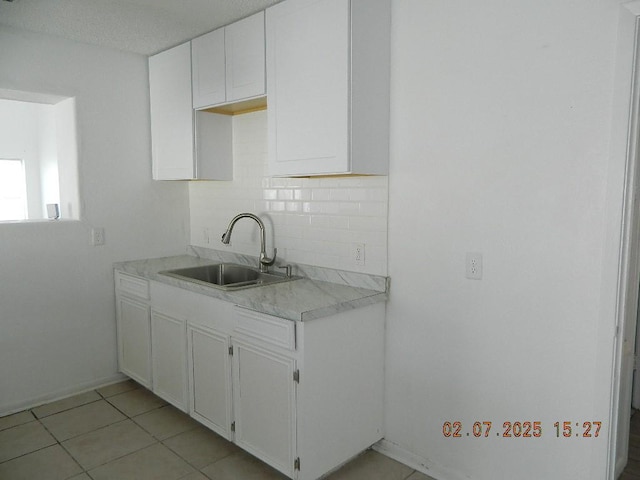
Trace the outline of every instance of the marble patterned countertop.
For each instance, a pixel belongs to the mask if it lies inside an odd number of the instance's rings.
[[[259,312],[295,321],[305,321],[321,318],[352,309],[387,300],[386,290],[373,289],[316,279],[306,278],[263,286],[232,291],[227,291],[163,275],[159,272],[175,269],[218,263],[219,260],[190,255],[177,256],[122,262],[114,264],[114,270],[217,298]]]

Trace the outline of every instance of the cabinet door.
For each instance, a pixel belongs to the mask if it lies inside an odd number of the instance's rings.
[[[224,27],[214,31],[192,40],[192,44],[193,98],[193,108],[197,109],[226,102],[225,88],[225,36]]]
[[[183,44],[149,58],[150,105],[152,144],[153,178],[157,180],[191,179],[194,175],[194,137],[193,114],[191,94],[191,61],[190,42]]]
[[[151,346],[149,305],[123,296],[118,296],[117,314],[119,366],[119,370],[147,388],[151,388]]]
[[[349,172],[349,0],[300,0],[295,2],[283,2],[266,10],[267,60],[267,93],[269,101],[268,114],[270,175],[318,174]]]
[[[159,396],[183,411],[188,411],[187,380],[187,362],[186,321],[157,311],[151,310],[152,336],[153,391]]]
[[[231,419],[231,370],[229,356],[229,337],[210,330],[188,326],[190,387],[191,416],[227,439],[231,439],[230,431]]]
[[[294,472],[295,436],[295,383],[293,377],[295,366],[295,360],[238,340],[233,338],[233,405],[235,421],[235,442],[241,447],[288,476],[292,477]]]
[[[226,101],[229,102],[246,98],[265,95],[265,45],[264,12],[260,12],[245,19],[225,27],[226,69]]]

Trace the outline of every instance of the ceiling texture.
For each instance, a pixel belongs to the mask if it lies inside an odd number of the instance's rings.
[[[257,12],[282,0],[15,0],[11,2],[0,0],[0,29],[4,25],[58,36],[77,41],[145,55],[150,55],[166,49]]]

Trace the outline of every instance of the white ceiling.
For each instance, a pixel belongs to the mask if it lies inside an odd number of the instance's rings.
[[[73,40],[148,55],[156,53],[261,10],[282,0],[15,0],[11,3],[0,0],[0,28],[4,25],[60,36]]]

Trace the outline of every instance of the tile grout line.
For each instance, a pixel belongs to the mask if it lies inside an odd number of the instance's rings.
[[[29,421],[3,429],[2,431],[32,423],[37,422],[52,439],[54,443],[48,445],[0,462],[1,465],[14,460],[46,449],[58,445],[80,470],[80,472],[66,478],[69,479],[82,474],[86,474],[89,478],[93,479],[89,472],[89,469],[85,469],[68,449],[62,443],[89,433],[95,432],[122,422],[129,420],[148,434],[155,441],[153,443],[105,463],[94,467],[91,469],[97,468],[112,461],[137,452],[153,445],[161,443],[161,441],[134,421],[131,417],[107,400],[107,397],[96,390],[90,390],[97,394],[99,398],[94,400],[57,411],[41,417],[37,415],[34,411],[37,407],[21,411],[28,412],[33,418]],[[81,407],[95,403],[105,401],[125,417],[124,419],[75,436],[61,441],[49,429],[42,421],[43,419]],[[149,411],[155,410],[162,407],[158,407]],[[115,393],[113,396],[119,395]],[[197,471],[191,464],[189,464]]]
[[[101,401],[104,398],[100,398],[84,403],[80,404],[58,411],[39,417],[35,412],[33,412],[34,408],[29,410],[36,419],[39,420],[53,416],[62,413],[72,410],[76,408],[80,407]]]
[[[170,446],[165,444],[164,442],[185,433],[192,431],[188,430],[177,434],[160,441],[160,443],[168,449],[178,457],[190,466],[203,475],[207,478],[210,478],[201,470],[203,470],[216,463],[233,455],[235,453],[229,453],[225,456],[221,457],[214,461],[203,466],[204,467],[199,468],[186,459],[181,455],[177,452],[173,450]],[[229,440],[223,439],[227,442]],[[191,429],[195,430],[197,428]],[[184,477],[189,475],[189,474]]]
[[[149,435],[155,442],[118,457],[109,460],[109,461],[86,470],[80,464],[80,466],[85,474],[92,478],[89,471],[117,460],[133,454],[155,445],[160,444],[169,450],[188,465],[196,472],[200,473],[206,477],[206,475],[198,468],[168,446],[163,442],[181,434],[196,429],[195,425],[193,429],[178,433],[162,440],[157,437],[151,432],[144,428],[144,426],[135,421],[135,418],[160,409],[169,406],[169,404],[159,406],[132,416],[123,411],[107,399],[135,390],[140,388],[136,388],[126,391],[117,393],[108,397],[96,391],[101,397],[101,399],[107,402],[119,412],[123,414],[126,418],[122,420],[95,430],[96,431],[129,420],[139,428]],[[78,463],[70,452],[65,449],[70,456]],[[194,472],[192,472],[180,478],[183,478],[190,475]],[[216,462],[211,463],[202,468],[205,468]]]
[[[117,457],[115,457],[105,462],[86,469],[76,461],[80,466],[83,470],[83,472],[89,474],[89,471],[98,468],[111,462],[125,457],[131,454],[136,453],[157,443],[157,438],[156,440],[151,434],[150,436],[155,442],[151,444],[144,446],[132,451]],[[123,420],[113,423],[85,433],[69,439],[64,442],[71,440],[87,434],[99,431],[127,421],[132,421],[136,425],[134,421],[128,417]],[[61,445],[70,456],[75,460],[75,458],[71,452],[61,443]]]
[[[26,456],[46,449],[55,446],[57,442],[57,440],[56,439],[56,443],[39,448],[38,448],[34,450],[17,456],[0,462],[0,465],[2,465],[12,461]]]
[[[107,400],[108,398],[119,395],[120,393],[109,396],[111,397],[106,397],[96,390],[92,390],[101,398],[77,405],[40,417],[35,414],[34,409],[25,410],[32,414],[33,420],[3,430],[5,430],[34,422],[38,422],[43,429],[51,436],[55,443],[32,451],[4,461],[0,463],[2,464],[21,457],[58,445],[72,460],[80,469],[80,473],[75,474],[67,478],[72,478],[83,473],[92,478],[89,471],[113,461],[142,450],[156,444],[162,443],[159,439],[139,425],[133,418]],[[104,429],[127,420],[132,422],[148,434],[154,441],[154,443],[113,459],[89,469],[85,469],[65,446],[64,442],[77,438],[83,435]],[[62,413],[87,405],[93,404],[104,400],[125,417],[124,419],[72,437],[61,441],[53,434],[41,420],[57,414]],[[148,411],[153,411],[163,407],[161,406]],[[198,469],[189,464],[197,471]],[[128,391],[137,390],[133,389]],[[121,393],[127,393],[126,391]],[[136,416],[142,415],[142,413]]]
[[[136,453],[159,443],[161,442],[153,435],[136,422],[135,423],[134,417],[129,415],[112,403],[109,399],[110,398],[139,389],[140,388],[132,388],[132,389],[106,396],[96,390],[96,393],[106,402],[117,411],[123,415],[125,419],[119,421],[99,428],[91,431],[94,432],[106,428],[121,422],[130,421],[135,425],[140,428],[154,440],[154,443],[145,446],[110,460],[104,463],[95,466],[90,469],[85,469],[80,465],[84,473],[92,479],[93,479],[92,475],[88,472],[105,465],[113,461],[118,460],[132,454]],[[74,460],[78,463],[73,455],[65,449]],[[152,411],[163,407],[157,407],[148,411]],[[71,438],[76,438],[85,434],[82,434]]]
[[[36,449],[8,459],[0,462],[0,465],[7,463],[14,460],[51,447],[59,443],[58,439],[54,436],[38,418],[34,416],[34,420],[32,421],[10,427],[1,431],[9,430],[13,428],[21,427],[30,423],[38,422],[43,429],[49,434],[54,441],[54,443]]]
[[[81,474],[81,473],[85,473],[89,476],[84,468],[76,459],[65,447],[59,439],[47,428],[45,424],[41,422],[40,418],[38,418],[31,410],[32,415],[37,418],[37,420],[42,426],[54,439],[60,447],[72,460],[76,465],[80,468],[81,472],[68,477],[68,479]],[[62,413],[61,411],[56,413]],[[94,403],[93,401],[89,403]],[[72,409],[67,409],[67,411]],[[100,395],[97,391],[98,395]],[[98,401],[100,400],[95,400]],[[45,418],[47,417],[42,417]]]
[[[127,453],[118,457],[113,458],[104,463],[95,466],[90,469],[83,470],[83,473],[85,473],[92,478],[94,478],[90,475],[90,471],[91,471],[109,464],[110,463],[121,459],[134,454],[151,447],[159,443],[159,442],[155,441],[157,442],[142,447]]]
[[[35,414],[32,410],[29,410],[32,415],[36,418],[36,420],[41,426],[53,439],[55,443],[41,449],[35,450],[26,454],[21,456],[28,455],[54,446],[57,445],[67,454],[76,465],[80,468],[81,472],[73,475],[74,476],[78,475],[85,472],[84,468],[79,463],[67,450],[58,439],[47,427]],[[19,456],[14,458],[20,458]],[[71,476],[67,478],[72,478]]]
[[[38,419],[34,417],[32,420],[18,424],[7,427],[2,429],[0,429],[0,432],[4,432],[14,428],[29,424],[29,423],[33,423],[33,422],[38,420]]]

